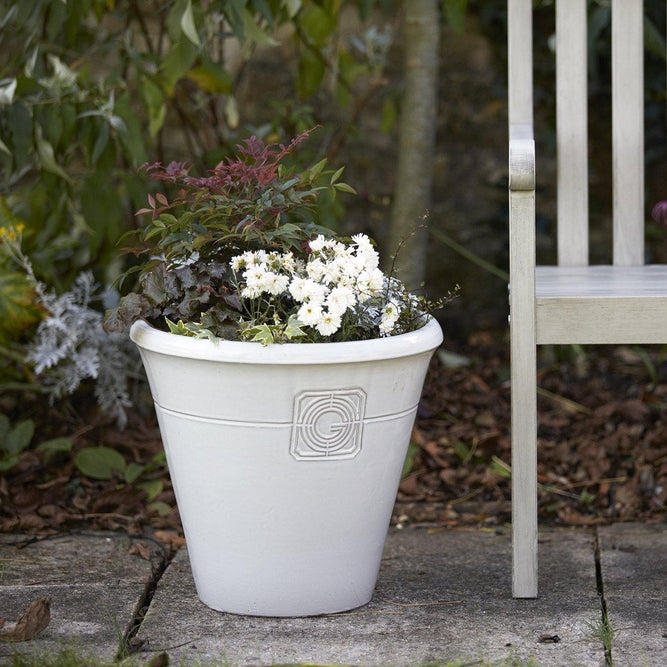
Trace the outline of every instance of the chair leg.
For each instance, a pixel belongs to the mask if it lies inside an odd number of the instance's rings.
[[[513,585],[513,597],[518,598],[537,598],[538,588],[537,565],[537,410],[536,387],[536,348],[534,344],[527,344],[522,345],[512,344],[511,409],[512,485]]]

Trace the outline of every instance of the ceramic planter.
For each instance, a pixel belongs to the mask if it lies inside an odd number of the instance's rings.
[[[140,350],[151,387],[199,598],[208,606],[225,612],[271,616],[297,616],[336,612],[364,605],[370,600],[376,581],[385,539],[429,359],[443,338],[439,325],[432,319],[420,330],[399,336],[358,342],[261,346],[256,343],[223,341],[217,344],[161,332],[140,321],[133,325],[130,336]]]

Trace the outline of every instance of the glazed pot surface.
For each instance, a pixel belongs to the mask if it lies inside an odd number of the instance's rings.
[[[141,321],[132,326],[131,337],[139,347],[151,386],[198,593],[203,602],[212,608],[233,613],[273,616],[297,616],[337,612],[363,605],[371,599],[379,568],[383,547],[430,355],[443,339],[440,327],[433,319],[423,329],[396,337],[350,343],[262,345],[224,341],[216,344],[157,331]]]

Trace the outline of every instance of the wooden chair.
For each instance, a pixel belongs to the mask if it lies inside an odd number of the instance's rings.
[[[508,0],[509,80],[509,140],[511,399],[513,550],[513,596],[522,598],[537,597],[537,479],[536,344],[643,344],[667,342],[667,266],[644,265],[644,222],[646,218],[644,198],[643,83],[643,0],[612,0],[613,265],[588,266],[587,122],[587,51],[586,0],[556,0],[556,69],[558,180],[558,266],[535,266],[535,152],[533,136],[532,69],[532,0]]]

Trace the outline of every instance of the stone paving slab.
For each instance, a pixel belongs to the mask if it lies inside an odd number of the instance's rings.
[[[110,535],[73,535],[38,541],[20,548],[27,541],[25,537],[0,535],[0,618],[16,621],[31,602],[44,597],[51,597],[51,621],[45,630],[34,640],[14,644],[0,643],[0,664],[8,664],[12,652],[51,653],[65,646],[76,646],[83,655],[90,655],[110,660],[114,658],[119,648],[119,634],[124,632],[134,615],[136,606],[152,577],[152,564],[128,552],[132,542],[129,538]]]
[[[667,665],[667,524],[615,524],[599,528],[600,557],[605,596],[610,624],[615,633],[612,642],[612,656],[615,665],[639,667],[644,665],[652,667]]]
[[[431,532],[421,529],[390,530],[376,592],[371,603],[352,613],[310,618],[273,619],[236,616],[210,610],[197,599],[185,548],[180,550],[162,578],[138,636],[146,641],[152,651],[167,650],[173,663],[224,658],[231,665],[266,665],[274,663],[310,663],[366,665],[417,665],[426,661],[535,660],[541,665],[604,666],[604,654],[600,641],[592,638],[590,626],[601,619],[601,608],[597,592],[593,532],[561,530],[543,532],[540,542],[540,573],[541,595],[537,600],[512,600],[511,595],[511,551],[509,530],[501,533],[459,530]],[[541,636],[559,636],[559,643],[540,643]]]

